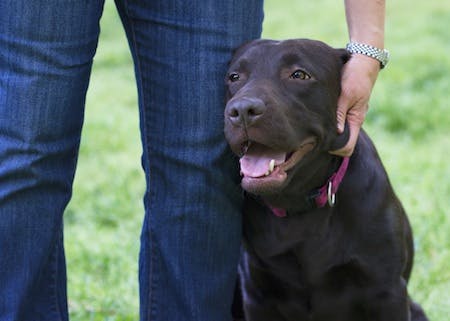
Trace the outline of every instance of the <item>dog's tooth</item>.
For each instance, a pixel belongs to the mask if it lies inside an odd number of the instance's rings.
[[[272,159],[269,164],[269,171],[272,172],[273,172],[275,165],[275,161],[276,160]]]

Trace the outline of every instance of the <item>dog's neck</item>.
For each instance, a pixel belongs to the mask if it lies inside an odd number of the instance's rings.
[[[320,157],[312,162],[307,166],[296,173],[291,182],[280,194],[262,197],[265,203],[272,211],[277,216],[284,217],[287,212],[294,213],[309,211],[316,208],[334,205],[334,198],[341,182],[344,177],[348,166],[349,158],[342,158],[328,154]]]

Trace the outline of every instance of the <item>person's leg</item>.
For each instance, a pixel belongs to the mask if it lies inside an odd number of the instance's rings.
[[[143,166],[146,172],[147,188],[145,199],[146,216],[141,238],[140,273],[141,321],[229,321],[231,317],[231,305],[237,270],[241,229],[241,195],[238,178],[237,162],[229,152],[223,134],[224,84],[225,72],[233,50],[246,41],[260,36],[263,15],[262,1],[220,1],[214,0],[184,1],[166,0],[117,1],[134,56],[139,89],[143,150]]]
[[[70,198],[82,123],[85,97],[93,57],[96,48],[99,30],[98,22],[102,11],[102,1],[72,1],[52,0],[40,1],[18,0],[1,0],[0,5],[0,321],[50,321],[67,320],[66,277],[63,243],[62,213]]]

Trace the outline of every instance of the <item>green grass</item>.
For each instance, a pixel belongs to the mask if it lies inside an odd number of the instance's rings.
[[[365,125],[376,144],[390,176],[392,182],[408,213],[414,229],[417,253],[410,288],[412,296],[423,305],[432,320],[446,320],[450,314],[450,200],[450,167],[447,154],[450,149],[449,75],[450,65],[450,34],[447,30],[450,23],[450,1],[432,0],[412,3],[405,0],[395,0],[387,3],[386,45],[393,55],[390,64],[380,75],[371,100],[371,106]],[[65,216],[65,240],[68,265],[69,299],[71,319],[76,321],[103,320],[138,320],[137,260],[138,256],[140,227],[143,216],[142,198],[144,190],[144,181],[140,165],[141,150],[138,123],[137,99],[132,64],[121,25],[111,2],[107,2],[102,22],[102,32],[87,99],[86,117],[73,197]],[[267,0],[263,37],[269,38],[289,38],[302,37],[319,39],[337,47],[345,46],[347,35],[342,1],[325,0],[307,1]]]

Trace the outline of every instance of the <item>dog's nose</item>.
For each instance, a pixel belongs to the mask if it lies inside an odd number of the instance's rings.
[[[228,117],[232,124],[239,126],[249,126],[255,123],[265,112],[267,108],[265,104],[261,99],[257,98],[246,98],[248,97],[232,100],[227,104],[226,111]]]

